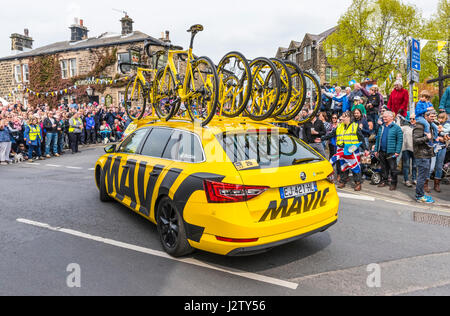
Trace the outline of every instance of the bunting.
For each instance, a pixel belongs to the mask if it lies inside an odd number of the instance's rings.
[[[101,78],[97,78],[91,77],[93,78],[87,78],[83,80],[78,80],[73,86],[60,90],[40,92],[32,90],[21,84],[17,85],[17,87],[13,88],[9,94],[4,97],[7,100],[17,94],[22,93],[28,93],[38,97],[61,96],[65,95],[70,94],[75,90],[77,90],[80,86],[93,85],[110,85],[115,84],[122,81],[127,81],[130,77],[125,77],[117,79],[113,79],[107,78],[108,79]]]

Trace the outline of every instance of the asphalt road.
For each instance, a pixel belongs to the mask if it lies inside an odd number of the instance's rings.
[[[397,204],[346,194],[341,197],[340,222],[327,231],[256,256],[233,258],[199,252],[178,261],[164,255],[155,226],[117,203],[103,203],[99,201],[92,168],[97,158],[104,153],[102,148],[84,148],[79,155],[69,155],[40,162],[0,167],[0,295],[124,295],[257,296],[338,295],[450,295],[450,227],[414,222],[414,212],[430,212],[415,205]]]

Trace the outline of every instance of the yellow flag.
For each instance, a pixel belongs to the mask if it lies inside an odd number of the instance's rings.
[[[442,50],[447,44],[447,42],[445,41],[438,41],[438,52],[440,53]]]

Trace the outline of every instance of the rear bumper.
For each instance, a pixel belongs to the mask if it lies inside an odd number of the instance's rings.
[[[295,229],[295,230],[259,238],[257,242],[238,244],[239,243],[226,242],[217,240],[216,236],[207,233],[203,234],[199,242],[188,241],[193,248],[221,255],[230,256],[248,256],[253,255],[270,250],[272,248],[292,242],[326,230],[337,223],[338,220],[337,209],[332,212],[333,215],[311,225]]]
[[[247,256],[256,254],[267,251],[273,248],[305,238],[317,233],[324,232],[337,223],[337,219],[335,221],[325,226],[303,234],[283,240],[267,244],[257,246],[249,247],[238,248],[234,250],[227,254],[227,256]]]

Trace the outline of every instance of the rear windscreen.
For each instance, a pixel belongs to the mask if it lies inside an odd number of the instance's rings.
[[[312,163],[324,160],[322,158],[298,139],[291,135],[272,130],[262,130],[260,131],[246,131],[235,133],[227,133],[216,135],[216,136],[230,160],[237,166],[242,163],[253,162],[248,164],[249,168],[244,167],[241,169],[271,168],[291,166],[306,163]]]

